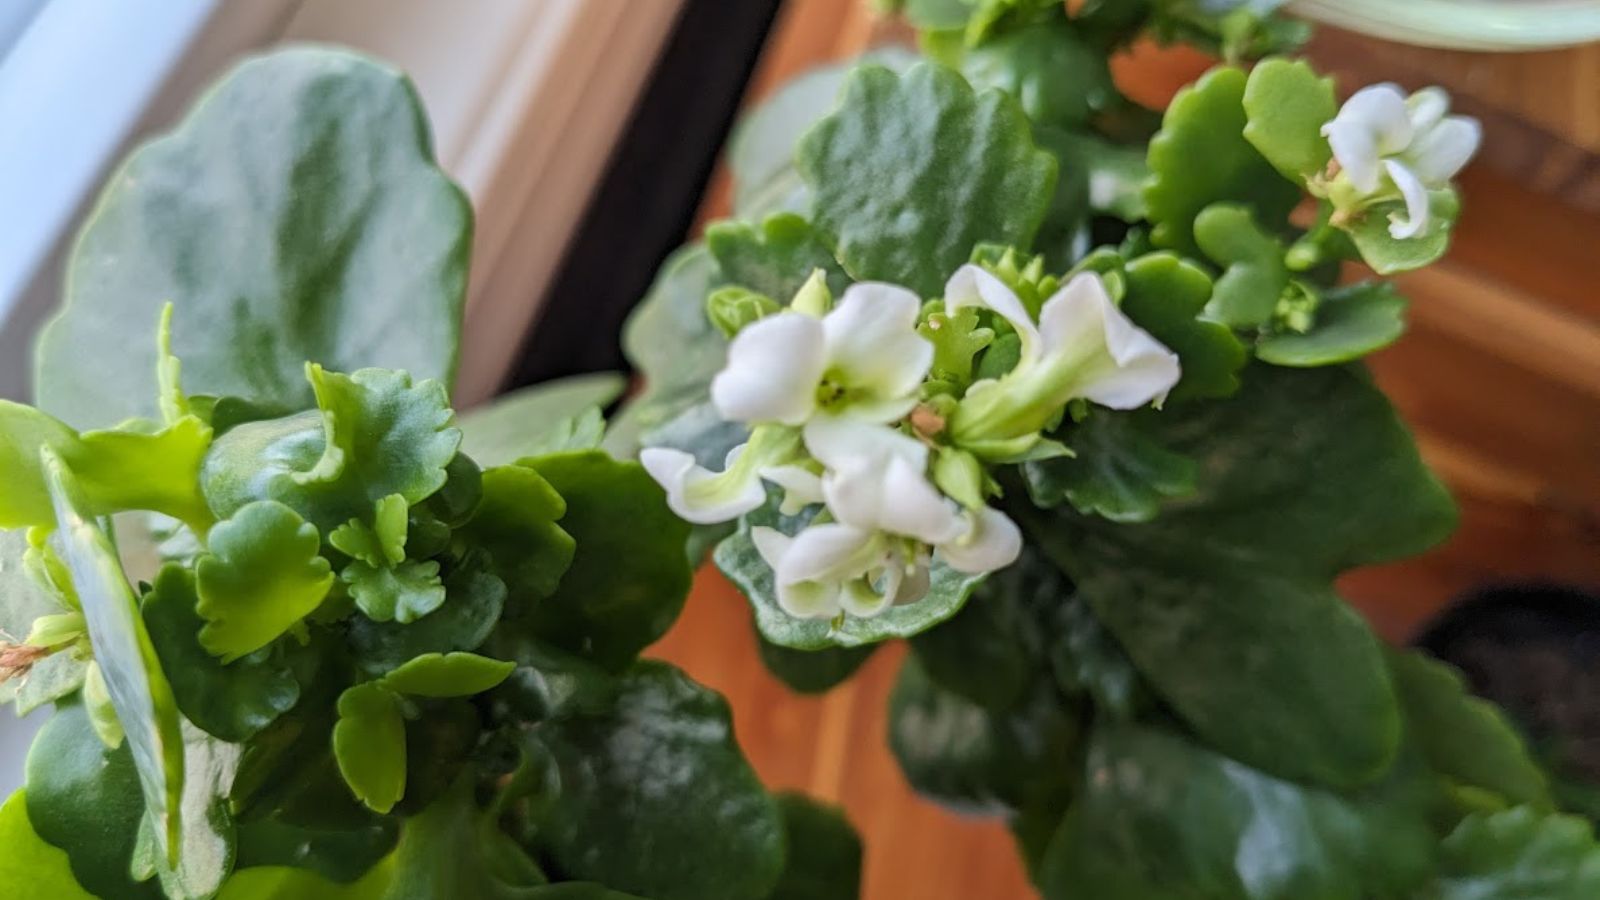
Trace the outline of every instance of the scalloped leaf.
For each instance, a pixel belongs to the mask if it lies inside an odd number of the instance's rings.
[[[471,212],[465,195],[436,166],[418,97],[401,72],[345,50],[300,45],[246,60],[213,88],[174,132],[139,148],[110,180],[71,256],[65,307],[40,337],[37,387],[41,406],[83,427],[158,414],[157,347],[128,344],[129,333],[143,333],[169,299],[178,303],[173,342],[190,393],[240,397],[289,409],[309,407],[311,395],[299,374],[307,359],[338,368],[379,364],[449,383],[455,370],[470,243]]]
[[[409,660],[425,654],[475,650],[485,642],[500,619],[507,594],[505,583],[487,570],[487,558],[476,552],[443,578],[446,600],[438,609],[407,624],[374,621],[364,616],[350,618],[348,637],[358,665],[370,674],[381,675],[398,667]]]
[[[1042,223],[1056,183],[1056,160],[1034,144],[1029,121],[1014,99],[998,90],[975,92],[960,75],[939,65],[922,63],[899,75],[876,64],[857,67],[846,82],[840,107],[805,135],[796,156],[800,171],[813,191],[813,223],[829,240],[846,272],[855,280],[880,280],[905,285],[927,297],[938,296],[948,275],[969,259],[973,246],[987,242],[1028,248]]]
[[[318,530],[287,506],[270,500],[249,503],[213,528],[208,537],[208,551],[196,561],[198,613],[206,622],[199,635],[200,645],[227,664],[267,646],[319,607],[334,582],[328,561],[321,557]]]
[[[1285,177],[1302,181],[1324,170],[1332,157],[1331,145],[1321,133],[1322,126],[1334,119],[1339,109],[1332,78],[1320,77],[1307,61],[1275,58],[1258,62],[1250,73],[1243,96],[1243,105],[1248,121],[1243,130],[1244,137]]]
[[[1154,253],[1129,261],[1124,269],[1125,293],[1120,305],[1126,315],[1180,357],[1182,376],[1167,398],[1171,403],[1194,398],[1216,399],[1233,395],[1239,388],[1239,374],[1249,358],[1244,346],[1225,325],[1201,318],[1213,286],[1210,277],[1194,264],[1169,253]]]
[[[1105,55],[1087,44],[1069,20],[1063,4],[1044,3],[1045,13],[1028,26],[1012,30],[969,48],[960,59],[961,72],[976,89],[998,88],[1016,98],[1033,124],[1077,130],[1086,128],[1095,115],[1123,101],[1113,81]]]
[[[392,494],[376,502],[370,525],[362,519],[353,519],[329,533],[328,542],[334,548],[373,567],[399,565],[406,557],[409,506],[402,494]]]
[[[557,522],[569,511],[565,499],[536,471],[521,465],[487,468],[482,475],[483,499],[472,519],[460,529],[461,537],[488,554],[492,573],[502,580],[507,590],[506,605],[521,611],[552,595],[572,562],[577,543]]]
[[[347,565],[340,575],[356,605],[366,616],[376,622],[411,623],[437,610],[448,598],[439,573],[440,567],[437,561],[408,561],[393,567],[374,567],[358,560]]]
[[[507,678],[516,666],[514,662],[493,659],[466,652],[424,654],[412,659],[385,675],[380,681],[385,688],[399,694],[435,698],[471,696],[494,688]]]
[[[1389,229],[1391,215],[1406,216],[1406,206],[1403,200],[1386,201],[1366,208],[1355,220],[1344,226],[1364,261],[1380,275],[1392,275],[1424,267],[1442,258],[1449,248],[1450,238],[1461,207],[1460,199],[1452,189],[1429,191],[1430,220],[1426,232],[1414,238],[1399,239],[1392,236]]]
[[[1122,412],[1095,408],[1087,418],[1073,426],[1061,439],[1074,455],[1026,463],[1023,467],[1030,497],[1037,506],[1049,508],[1068,502],[1081,513],[1120,522],[1148,522],[1158,514],[1163,502],[1195,493],[1198,468],[1194,459],[1169,450],[1149,434],[1149,419],[1160,412]]]
[[[1202,211],[1194,223],[1194,238],[1206,257],[1223,269],[1223,274],[1216,280],[1211,297],[1205,308],[1207,317],[1236,329],[1256,329],[1272,320],[1280,299],[1290,282],[1290,275],[1284,261],[1285,247],[1256,224],[1249,208],[1233,204],[1213,204]]]
[[[715,222],[706,229],[704,239],[722,274],[729,281],[786,304],[817,268],[826,272],[829,289],[837,296],[848,286],[850,280],[809,221],[793,213],[776,213],[764,219],[759,226],[733,221]]]
[[[350,687],[341,694],[337,703],[338,717],[332,736],[334,753],[340,773],[358,799],[375,812],[386,815],[404,795],[406,784],[406,737],[399,697],[376,682],[367,682]]]
[[[1352,361],[1390,345],[1403,334],[1405,327],[1404,314],[1409,302],[1389,283],[1367,282],[1335,288],[1322,295],[1311,330],[1304,334],[1286,332],[1261,338],[1256,345],[1256,355],[1261,360],[1275,365],[1301,368],[1334,365]]]

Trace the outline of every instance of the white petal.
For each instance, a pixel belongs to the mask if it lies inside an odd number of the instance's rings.
[[[1136,325],[1113,303],[1097,274],[1083,273],[1073,278],[1045,303],[1041,311],[1042,353],[1053,369],[1058,363],[1082,368],[1072,394],[1115,409],[1132,409],[1164,398],[1181,376],[1180,358],[1152,336]]]
[[[1429,199],[1426,187],[1407,167],[1396,161],[1390,160],[1385,162],[1386,169],[1405,199],[1407,210],[1404,219],[1397,213],[1391,213],[1389,231],[1396,240],[1403,240],[1417,237],[1425,232],[1429,223]]]
[[[747,423],[770,422],[798,425],[810,417],[815,407],[815,395],[825,367],[823,330],[819,320],[797,313],[782,313],[763,319],[741,330],[729,346],[727,365],[712,381],[711,397],[718,411],[725,419]]]
[[[952,539],[963,532],[964,523],[956,505],[943,496],[927,479],[920,468],[916,468],[897,456],[884,464],[874,460],[859,461],[844,469],[829,472],[823,479],[823,489],[828,508],[839,521],[866,531],[881,531],[934,543]]]
[[[762,478],[783,488],[786,493],[780,512],[785,515],[795,515],[806,507],[823,501],[820,476],[806,468],[798,465],[785,465],[762,468],[759,473]]]
[[[1406,99],[1408,116],[1413,130],[1413,138],[1423,134],[1440,123],[1448,112],[1450,101],[1448,93],[1440,87],[1431,86],[1417,91]]]
[[[861,576],[874,562],[880,543],[870,532],[839,523],[808,526],[793,538],[775,571],[777,584],[794,584],[805,581],[840,582]]]
[[[766,526],[756,526],[751,529],[751,539],[758,552],[770,568],[776,572],[794,539],[776,529]]]
[[[1476,119],[1464,116],[1451,116],[1421,136],[1404,156],[1410,168],[1425,185],[1432,187],[1443,187],[1463,168],[1476,152],[1482,140],[1482,127]]]
[[[1025,361],[1033,359],[1037,353],[1038,330],[1022,302],[1008,286],[993,274],[974,264],[965,264],[948,280],[945,290],[946,310],[952,313],[961,308],[971,306],[986,308],[1004,317],[1017,332],[1021,341],[1021,359]]]
[[[881,591],[864,579],[856,579],[843,585],[838,598],[839,604],[845,612],[860,618],[870,618],[880,614],[892,606],[901,578],[896,578],[889,584],[884,586]]]
[[[1021,534],[1015,523],[1002,513],[992,508],[987,508],[974,514],[970,529],[959,539],[939,544],[937,548],[939,555],[947,565],[958,571],[976,574],[994,571],[1009,565],[1019,557],[1021,546]]]
[[[842,588],[838,583],[800,582],[793,584],[778,584],[777,589],[777,600],[780,608],[793,617],[805,619],[832,619],[842,611]]]
[[[641,450],[640,462],[653,479],[667,492],[668,505],[675,514],[687,521],[698,524],[711,524],[729,521],[755,509],[765,502],[765,490],[753,471],[745,471],[733,465],[724,473],[714,473],[698,465],[693,455],[676,449],[654,447]]]
[[[822,319],[827,371],[839,373],[850,387],[868,389],[880,399],[902,398],[913,394],[926,376],[933,359],[933,345],[915,331],[922,302],[916,293],[897,285],[867,282],[853,285],[846,290],[838,305]]]
[[[1364,88],[1351,96],[1334,119],[1323,126],[1322,133],[1328,138],[1335,157],[1355,187],[1365,194],[1378,190],[1381,178],[1379,163],[1383,156],[1402,151],[1411,141],[1413,133],[1404,94],[1395,85],[1386,83]]]
[[[873,459],[885,462],[892,457],[905,459],[917,469],[926,469],[929,451],[923,443],[891,427],[845,416],[824,416],[816,416],[806,424],[803,432],[806,449],[826,467],[836,469],[849,466],[860,460]]]

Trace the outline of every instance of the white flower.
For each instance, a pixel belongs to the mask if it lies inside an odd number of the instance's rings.
[[[1000,448],[1026,450],[1040,431],[1075,397],[1117,409],[1130,409],[1163,400],[1182,375],[1178,356],[1126,317],[1110,298],[1097,274],[1079,273],[1043,303],[1037,326],[1016,294],[993,274],[971,264],[958,270],[945,287],[946,306],[952,313],[964,306],[984,306],[1008,320],[1020,337],[1020,358],[1015,368],[1000,379],[975,383],[959,404],[949,426],[956,444],[993,457]]]
[[[774,574],[778,604],[786,613],[799,618],[833,618],[844,612],[861,617],[872,617],[897,604],[913,602],[925,596],[929,586],[926,557],[909,553],[905,542],[840,523],[811,525],[792,538],[766,526],[752,528],[751,539]]]
[[[785,479],[799,485],[788,464],[798,453],[800,445],[798,430],[779,426],[762,426],[754,430],[749,441],[729,451],[723,472],[715,473],[699,465],[693,455],[677,449],[658,447],[645,448],[640,454],[640,462],[653,479],[666,490],[669,508],[679,517],[696,524],[713,524],[734,519],[761,506],[767,498],[762,479],[764,475],[791,490]]]
[[[967,523],[962,533],[954,539],[939,544],[937,550],[940,558],[951,568],[965,573],[976,574],[994,571],[1008,566],[1019,557],[1022,545],[1020,529],[1009,517],[995,509],[987,507],[979,511],[966,513]]]
[[[1481,141],[1481,126],[1475,118],[1448,114],[1449,94],[1432,86],[1406,97],[1397,85],[1386,83],[1367,87],[1353,94],[1334,119],[1322,127],[1342,172],[1361,199],[1370,199],[1388,192],[1384,175],[1407,204],[1406,216],[1391,215],[1390,232],[1397,240],[1423,235],[1429,224],[1428,190],[1446,187],[1475,153]]]

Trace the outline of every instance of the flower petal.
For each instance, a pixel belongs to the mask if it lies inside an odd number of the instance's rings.
[[[839,521],[867,531],[881,531],[933,543],[954,539],[965,527],[957,506],[942,495],[925,476],[922,469],[914,467],[902,458],[894,457],[885,464],[875,460],[860,461],[847,468],[829,472],[823,479],[823,491],[829,509]]]
[[[844,611],[856,617],[869,618],[879,615],[891,607],[903,577],[897,576],[886,583],[881,591],[865,579],[856,579],[843,585],[838,598],[839,604]]]
[[[698,465],[693,455],[677,449],[654,447],[641,450],[640,463],[667,493],[668,505],[679,518],[698,524],[713,524],[732,520],[761,506],[766,500],[765,490],[755,473],[731,464],[726,472],[714,473]]]
[[[823,416],[808,421],[803,432],[806,449],[823,465],[832,469],[847,467],[857,461],[870,459],[884,461],[892,457],[903,458],[919,469],[926,469],[929,453],[927,445],[891,427],[844,416]]]
[[[1443,187],[1463,168],[1476,152],[1482,140],[1482,127],[1476,119],[1464,116],[1451,116],[1421,135],[1404,156],[1409,167],[1426,186]]]
[[[771,421],[797,426],[810,417],[815,408],[815,395],[825,367],[823,330],[819,320],[797,313],[782,313],[762,319],[741,330],[729,346],[727,365],[711,382],[711,397],[718,411],[725,419],[750,423]]]
[[[800,582],[793,584],[780,584],[777,588],[777,600],[780,607],[792,617],[806,619],[832,619],[842,612],[842,586],[836,583]]]
[[[1038,330],[1023,303],[1007,285],[993,274],[974,264],[966,264],[957,270],[948,281],[945,288],[946,311],[953,313],[963,307],[975,306],[989,309],[1006,319],[1017,332],[1021,341],[1021,360],[1023,364],[1037,356]]]
[[[1424,233],[1428,227],[1430,214],[1428,190],[1419,178],[1404,165],[1394,160],[1387,160],[1384,165],[1389,175],[1401,192],[1406,202],[1406,216],[1402,217],[1397,213],[1391,213],[1389,230],[1392,237],[1398,240],[1414,238]]]
[[[823,502],[821,479],[819,475],[802,466],[792,464],[788,465],[765,467],[759,473],[762,478],[783,488],[785,495],[780,511],[784,515],[795,515],[808,506]]]
[[[1362,192],[1370,194],[1379,188],[1381,177],[1379,162],[1383,156],[1402,151],[1411,141],[1413,133],[1405,96],[1395,84],[1385,83],[1364,88],[1350,97],[1333,120],[1322,126],[1322,132],[1328,139],[1334,155],[1354,186]]]
[[[880,542],[871,532],[840,523],[808,526],[792,539],[775,570],[776,582],[781,585],[810,581],[838,583],[861,576],[871,567],[880,551]]]
[[[864,388],[880,399],[896,399],[912,396],[926,376],[932,362],[934,350],[932,344],[915,330],[921,306],[921,297],[908,289],[892,284],[865,282],[849,286],[837,306],[822,319],[827,371],[840,373],[852,388]],[[885,421],[905,414],[901,412],[889,416]]]
[[[1431,86],[1419,90],[1410,95],[1406,101],[1408,117],[1411,123],[1414,139],[1432,129],[1444,119],[1450,105],[1449,95],[1444,89],[1436,86]]]
[[[1021,550],[1021,533],[1016,524],[1004,514],[992,507],[973,513],[970,528],[958,539],[939,544],[936,549],[944,563],[957,571],[976,574],[990,572],[1006,567],[1016,560]]]
[[[1179,357],[1132,321],[1112,301],[1097,274],[1081,272],[1043,304],[1040,326],[1042,353],[1051,368],[1068,367],[1079,370],[1071,396],[1082,397],[1114,409],[1130,409],[1163,399],[1182,375]]]

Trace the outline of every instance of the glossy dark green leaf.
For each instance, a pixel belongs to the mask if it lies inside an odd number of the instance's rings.
[[[1092,897],[1096,900],[1337,900],[1370,897],[1409,897],[1430,876],[1435,840],[1429,824],[1427,786],[1402,775],[1350,797],[1273,778],[1176,734],[1147,725],[1098,726],[1089,748],[1082,779],[1082,792],[1047,848],[1038,878],[1046,900]]]
[[[1231,403],[1174,406],[1153,420],[1155,439],[1199,463],[1198,492],[1148,523],[1118,524],[1056,510],[1046,521],[1031,513],[1024,516],[1030,536],[1069,573],[1090,605],[1161,697],[1209,744],[1250,765],[1280,776],[1345,787],[1368,782],[1388,768],[1400,738],[1400,712],[1377,640],[1333,590],[1332,578],[1343,569],[1401,558],[1437,543],[1454,527],[1455,509],[1443,487],[1424,467],[1408,433],[1382,395],[1358,369],[1294,370],[1257,366],[1246,372],[1245,387]]]
[[[860,893],[863,850],[860,838],[841,810],[821,804],[797,793],[784,793],[777,797],[786,835],[786,865],[779,885],[765,900],[854,900]]]
[[[1033,806],[1058,807],[1069,797],[1076,774],[1083,729],[1077,708],[1060,697],[1047,683],[1037,683],[1022,703],[1001,713],[987,709],[934,683],[915,655],[906,659],[889,700],[889,745],[907,779],[921,795],[965,814],[1008,815]]]
[[[565,428],[570,439],[579,418],[592,408],[604,408],[621,396],[626,386],[626,379],[618,373],[596,373],[554,380],[503,395],[460,416],[458,425],[464,435],[461,451],[483,466],[505,465],[523,457],[568,447],[552,448],[550,439]]]
[[[1238,388],[1240,372],[1248,358],[1244,347],[1225,325],[1201,318],[1212,289],[1211,279],[1197,266],[1170,253],[1153,253],[1128,262],[1125,268],[1126,292],[1120,304],[1127,316],[1179,356],[1183,375],[1167,397],[1172,403],[1192,398],[1217,398],[1231,396]]]
[[[1518,807],[1492,813],[1476,813],[1463,820],[1441,845],[1440,875],[1431,895],[1446,900],[1584,900],[1600,895],[1600,849],[1591,823],[1579,817],[1555,814],[1528,807]]]
[[[1035,126],[1080,129],[1088,125],[1092,117],[1120,100],[1104,54],[1086,44],[1069,22],[1064,5],[1055,5],[1037,21],[986,41],[966,51],[961,58],[961,72],[976,89],[997,88],[1014,96]]]
[[[1319,76],[1305,60],[1267,59],[1252,68],[1243,97],[1243,105],[1249,120],[1242,135],[1287,178],[1303,180],[1323,171],[1332,157],[1332,149],[1320,129],[1338,114],[1338,105],[1332,79]]]
[[[1062,601],[1051,593],[1063,586],[1060,578],[1049,578],[1050,569],[1021,562],[992,576],[977,587],[968,603],[951,618],[910,638],[910,646],[923,672],[937,685],[987,709],[1004,711],[1016,705],[1033,686],[1045,658],[1039,606]],[[1013,571],[1029,573],[1028,583],[1010,576]]]
[[[1247,77],[1241,69],[1220,66],[1177,93],[1166,111],[1162,129],[1151,141],[1148,156],[1151,174],[1145,190],[1149,216],[1154,225],[1152,236],[1156,244],[1193,257],[1199,253],[1193,234],[1194,219],[1207,207],[1218,202],[1237,203],[1251,208],[1256,220],[1269,229],[1281,228],[1301,196],[1300,187],[1285,180],[1242,135],[1247,122],[1243,104]]]
[[[15,898],[38,897],[53,900],[95,900],[74,878],[66,853],[41,839],[28,818],[25,793],[19,791],[11,795],[0,808],[0,846],[5,850],[0,855],[0,892]]]
[[[955,571],[935,560],[928,595],[916,602],[894,606],[872,618],[848,617],[837,628],[828,620],[794,618],[779,606],[771,567],[759,553],[750,536],[751,527],[766,525],[792,533],[799,522],[783,520],[775,497],[763,507],[743,517],[736,532],[719,543],[713,556],[716,565],[748,598],[755,613],[757,627],[766,641],[800,650],[816,650],[831,647],[858,647],[897,637],[909,637],[952,617],[962,606],[984,577]]]
[[[159,898],[162,894],[153,882],[136,883],[130,875],[132,855],[146,804],[128,744],[114,751],[107,749],[94,732],[85,708],[78,702],[60,706],[36,737],[27,760],[27,815],[39,837],[68,853],[74,878],[90,892],[104,898]]]
[[[757,630],[756,637],[760,657],[766,669],[794,691],[806,694],[819,694],[829,690],[851,677],[869,658],[879,645],[874,644],[858,647],[827,647],[815,650],[800,650],[775,644],[765,639]]]
[[[483,472],[483,500],[472,519],[459,531],[462,537],[488,554],[493,574],[506,585],[508,613],[515,616],[529,615],[532,604],[552,595],[574,557],[575,541],[557,522],[567,513],[567,503],[551,484],[530,467],[511,465],[491,468]]]
[[[26,639],[39,617],[64,613],[65,609],[25,571],[24,556],[30,548],[24,531],[19,529],[0,529],[0,642],[20,643]],[[87,662],[69,650],[55,653],[33,664],[26,674],[0,683],[0,700],[14,700],[17,715],[22,716],[44,704],[76,691],[82,683]]]
[[[1247,207],[1231,204],[1214,204],[1201,212],[1194,222],[1194,237],[1199,247],[1209,259],[1224,270],[1214,285],[1212,296],[1206,307],[1207,316],[1233,328],[1248,329],[1260,327],[1271,320],[1290,279],[1284,260],[1285,246],[1258,226]]]
[[[534,734],[551,755],[559,777],[535,824],[542,854],[569,878],[602,880],[610,886],[660,900],[763,900],[776,886],[784,864],[782,820],[778,810],[735,745],[726,701],[665,664],[641,661],[625,677],[613,711],[560,719],[540,725]]]
[[[1323,295],[1310,331],[1304,334],[1285,332],[1262,338],[1257,344],[1256,356],[1263,361],[1282,366],[1305,367],[1332,365],[1352,361],[1391,344],[1401,336],[1405,327],[1404,315],[1408,302],[1389,283],[1365,282],[1334,289]]]
[[[986,242],[1028,247],[1043,218],[1056,181],[1056,162],[1033,144],[1030,124],[1014,99],[998,91],[975,92],[957,73],[934,64],[921,64],[900,75],[874,64],[856,69],[847,81],[840,107],[806,134],[797,154],[800,170],[814,194],[813,221],[830,241],[846,271],[856,280],[881,280],[905,285],[926,296],[937,296],[949,274],[966,261],[975,245]]]
[[[505,605],[506,587],[500,579],[487,571],[486,557],[478,557],[456,566],[443,580],[446,600],[437,610],[409,623],[377,622],[363,616],[349,620],[348,638],[360,666],[371,675],[381,675],[422,654],[475,650],[483,644],[499,620]]]
[[[340,697],[338,703],[339,719],[333,731],[334,753],[341,773],[353,792],[363,803],[376,812],[388,813],[404,794],[407,767],[405,729],[399,697],[375,682],[367,682],[350,687]]]
[[[399,836],[395,821],[378,819],[375,815],[371,823],[339,827],[329,822],[318,827],[298,825],[273,817],[238,823],[237,829],[238,849],[236,864],[238,870],[265,867],[287,867],[343,885],[365,880],[394,847]]]
[[[610,669],[623,669],[644,648],[662,636],[676,619],[685,602],[692,574],[683,550],[690,529],[667,508],[664,492],[638,463],[617,461],[601,451],[588,451],[553,455],[525,461],[568,502],[560,525],[576,542],[576,554],[553,595],[533,608],[526,620],[531,633],[568,651],[591,657]]]
[[[196,610],[198,599],[193,572],[173,563],[162,568],[141,604],[142,617],[163,668],[168,673],[179,711],[196,726],[225,741],[245,742],[297,704],[301,689],[291,669],[274,649],[258,651],[225,665],[201,646],[198,635],[205,623]]]
[[[1434,770],[1457,784],[1487,790],[1509,802],[1550,809],[1551,803],[1548,781],[1511,721],[1496,705],[1471,695],[1459,672],[1418,652],[1390,651],[1389,666],[1402,707],[1409,736]]]
[[[826,272],[829,288],[837,297],[850,281],[809,222],[794,213],[779,213],[768,217],[758,226],[732,221],[716,222],[706,229],[705,242],[724,278],[786,305],[817,268]]]
[[[1451,234],[1461,208],[1460,199],[1453,190],[1444,189],[1429,192],[1429,225],[1425,232],[1417,237],[1402,239],[1395,238],[1389,230],[1391,216],[1406,216],[1406,206],[1402,200],[1385,201],[1369,207],[1345,228],[1365,262],[1381,275],[1390,275],[1421,268],[1440,259],[1448,249]]]
[[[320,605],[334,582],[328,561],[321,557],[318,530],[286,505],[265,499],[247,505],[213,528],[208,536],[208,551],[196,562],[197,610],[206,623],[199,636],[201,646],[227,663],[258,651],[280,637]]]
[[[526,637],[500,631],[489,644],[495,655],[517,662],[514,671],[490,696],[497,718],[537,722],[556,717],[585,714],[607,714],[613,709],[620,684],[618,677],[590,660]]]
[[[1196,490],[1197,468],[1196,461],[1168,449],[1150,435],[1150,420],[1160,412],[1121,412],[1098,408],[1064,435],[1062,440],[1076,455],[1026,463],[1023,467],[1030,497],[1040,507],[1054,507],[1067,502],[1084,515],[1096,515],[1118,522],[1148,521],[1156,516],[1164,502],[1192,494]]]
[[[417,95],[400,72],[345,51],[302,45],[246,61],[211,91],[174,133],[144,146],[113,176],[73,253],[65,308],[41,337],[37,386],[41,406],[85,427],[156,414],[156,348],[127,338],[147,332],[168,300],[176,302],[173,342],[190,393],[243,397],[301,410],[312,401],[300,372],[308,359],[335,367],[388,366],[449,383],[455,370],[472,219],[465,195],[436,167]]]

